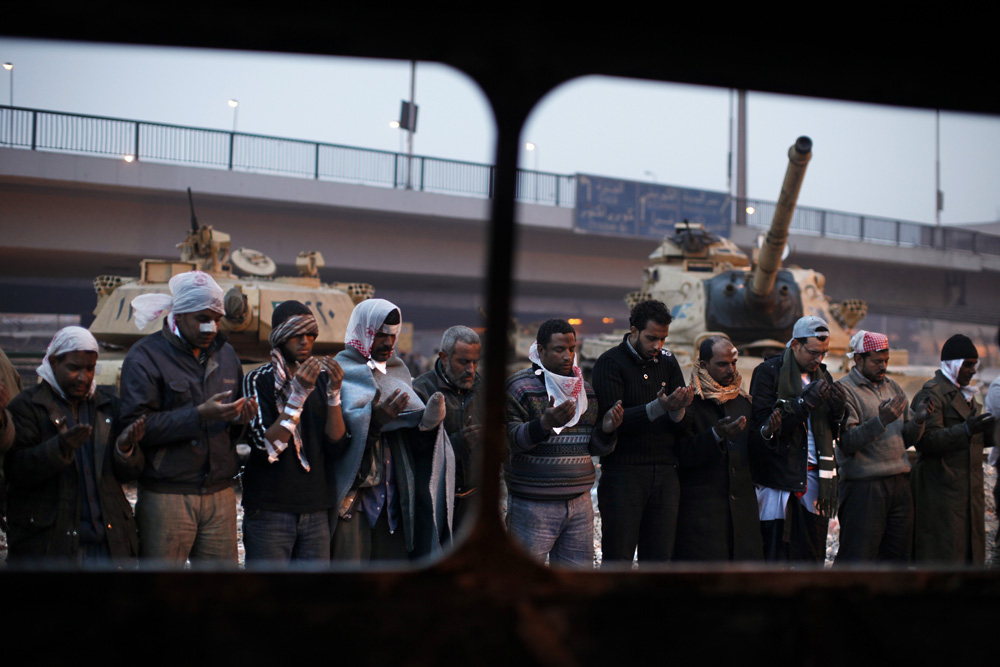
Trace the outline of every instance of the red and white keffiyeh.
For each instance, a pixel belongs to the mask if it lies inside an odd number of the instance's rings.
[[[385,363],[376,362],[371,359],[371,352],[375,337],[380,331],[387,334],[398,335],[400,328],[400,324],[390,325],[383,324],[388,315],[394,310],[399,311],[397,306],[386,300],[374,298],[363,301],[354,308],[348,322],[346,334],[346,345],[355,349],[365,358],[369,360],[369,365],[380,370],[383,374],[386,373]]]
[[[857,354],[861,354],[889,349],[889,342],[887,336],[883,334],[863,330],[859,330],[850,340],[851,350],[847,352],[846,356],[851,359]]]
[[[548,396],[555,399],[553,404],[557,406],[568,400],[573,400],[576,405],[574,416],[564,426],[552,428],[557,435],[565,428],[575,425],[587,410],[588,403],[581,370],[576,363],[576,356],[574,355],[573,376],[564,376],[553,373],[544,368],[540,360],[537,341],[532,344],[529,352],[528,359],[539,367],[534,373],[543,375]]]

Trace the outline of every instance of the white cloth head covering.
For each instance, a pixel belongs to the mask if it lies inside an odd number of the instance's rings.
[[[573,376],[563,376],[551,372],[541,364],[537,340],[530,347],[528,356],[530,361],[540,367],[534,373],[543,375],[548,396],[555,399],[553,404],[557,406],[568,400],[573,400],[576,405],[574,416],[564,426],[552,428],[557,435],[565,428],[575,425],[586,411],[588,407],[588,403],[581,370],[576,363],[576,357],[574,353]]]
[[[850,349],[846,354],[847,359],[852,359],[856,354],[860,354],[890,349],[887,336],[883,334],[860,330],[850,338]]]
[[[974,396],[980,392],[980,386],[978,382],[972,382],[968,385],[963,387],[959,385],[957,378],[958,372],[965,360],[963,359],[954,359],[940,362],[940,369],[947,379],[960,389],[966,401],[972,400]],[[977,371],[980,363],[977,359]]]
[[[56,379],[50,363],[51,358],[60,356],[69,352],[80,351],[99,353],[98,343],[94,337],[87,329],[77,326],[69,326],[58,331],[51,341],[41,364],[36,370],[38,376],[46,382],[65,400],[70,401]],[[96,377],[92,382],[87,394],[88,398],[92,396],[96,390]]]
[[[348,322],[346,334],[347,338],[346,345],[354,348],[364,357],[369,360],[369,366],[379,369],[382,373],[386,373],[385,364],[371,360],[371,351],[376,334],[380,332],[398,334],[399,325],[382,325],[386,318],[393,310],[400,311],[397,306],[386,300],[374,298],[363,301],[354,308]]]
[[[173,276],[168,283],[171,295],[157,293],[145,294],[138,296],[132,300],[131,305],[135,312],[135,324],[139,330],[145,329],[148,324],[168,312],[179,314],[195,312],[208,309],[219,314],[225,315],[223,300],[224,293],[222,289],[209,274],[201,271],[190,271]]]

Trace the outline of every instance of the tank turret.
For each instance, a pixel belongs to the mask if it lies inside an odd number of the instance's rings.
[[[102,353],[98,370],[100,384],[111,384],[126,349],[141,338],[158,330],[162,325],[162,316],[141,331],[136,328],[131,302],[136,296],[146,293],[169,293],[168,282],[173,275],[193,270],[209,272],[224,291],[225,315],[220,322],[220,327],[242,360],[249,363],[266,361],[271,353],[268,341],[271,317],[274,307],[284,301],[294,299],[306,304],[315,312],[319,331],[314,349],[317,354],[332,353],[344,348],[347,323],[355,304],[374,295],[374,287],[365,283],[322,283],[318,269],[323,266],[322,254],[314,251],[303,251],[296,259],[298,276],[274,276],[277,266],[265,253],[245,248],[232,249],[229,235],[197,223],[189,190],[192,230],[178,246],[181,254],[179,260],[145,259],[140,262],[139,277],[99,276],[93,280],[98,300],[90,330],[100,343],[111,350],[120,349],[120,354]]]
[[[790,337],[795,321],[806,314],[822,316],[831,327],[831,354],[844,354],[853,328],[866,314],[864,301],[855,300],[833,303],[825,293],[825,276],[811,269],[781,266],[787,247],[789,227],[807,166],[811,158],[812,140],[803,136],[788,151],[789,162],[772,222],[752,260],[731,241],[706,231],[701,225],[685,222],[676,225],[674,235],[666,238],[650,255],[651,265],[644,269],[641,289],[626,296],[628,308],[645,299],[660,299],[670,308],[673,316],[667,344],[683,365],[692,364],[697,346],[708,335],[726,333],[741,351],[741,358],[749,369],[759,361],[759,355],[782,348]],[[621,335],[584,340],[581,357],[591,364],[603,350],[620,342]]]

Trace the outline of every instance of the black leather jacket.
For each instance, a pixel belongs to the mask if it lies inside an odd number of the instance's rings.
[[[123,365],[121,379],[121,409],[123,421],[126,425],[146,415],[145,436],[141,442],[148,463],[139,480],[140,486],[156,492],[202,494],[214,493],[230,486],[238,470],[235,441],[242,429],[218,420],[201,421],[196,407],[212,396],[225,391],[232,391],[231,402],[242,396],[242,370],[238,357],[220,333],[209,349],[207,362],[203,366],[169,329],[164,321],[164,328],[159,332],[141,339],[128,353]]]
[[[777,404],[778,396],[778,386],[783,355],[778,354],[762,362],[753,372],[750,388],[753,410],[752,430],[749,436],[749,449],[752,478],[755,484],[788,491],[801,492],[805,490],[808,460],[808,412],[800,406],[783,416],[781,430],[769,440],[765,440],[760,433]],[[839,436],[840,419],[831,414],[830,427],[834,438]],[[833,381],[824,364],[820,364],[820,372],[827,382]]]

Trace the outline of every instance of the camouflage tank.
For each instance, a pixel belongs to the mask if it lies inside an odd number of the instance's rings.
[[[189,188],[188,193],[191,206],[191,231],[178,246],[181,251],[179,260],[142,259],[138,277],[99,275],[92,281],[98,298],[90,331],[109,352],[103,352],[97,370],[99,384],[117,384],[122,359],[127,348],[144,336],[159,330],[164,319],[160,317],[140,332],[134,322],[134,312],[130,304],[135,297],[147,293],[169,293],[168,282],[172,276],[194,269],[210,273],[224,291],[225,316],[220,321],[220,328],[245,364],[254,366],[269,359],[270,349],[268,342],[273,308],[285,300],[295,299],[309,306],[316,315],[319,330],[314,349],[317,354],[333,353],[344,348],[347,323],[355,304],[374,296],[374,287],[365,283],[321,283],[318,270],[325,264],[319,252],[300,252],[296,260],[299,276],[275,277],[276,264],[263,253],[245,248],[231,250],[230,235],[198,224]]]
[[[812,141],[807,137],[800,137],[788,152],[789,162],[771,226],[758,251],[750,258],[731,241],[706,231],[701,225],[684,222],[676,225],[674,235],[667,238],[649,257],[653,264],[644,270],[642,289],[625,296],[629,309],[642,300],[657,299],[668,305],[673,315],[667,345],[687,372],[693,363],[696,349],[705,337],[723,333],[729,336],[741,352],[741,373],[747,383],[751,372],[764,354],[781,349],[790,337],[795,321],[804,315],[818,315],[829,323],[831,331],[830,364],[839,370],[853,327],[867,314],[866,304],[860,300],[835,302],[825,294],[825,277],[817,271],[795,267],[782,268],[781,264],[787,244],[789,227],[807,165],[811,157]],[[581,358],[591,365],[602,352],[621,341],[621,334],[583,340]]]

